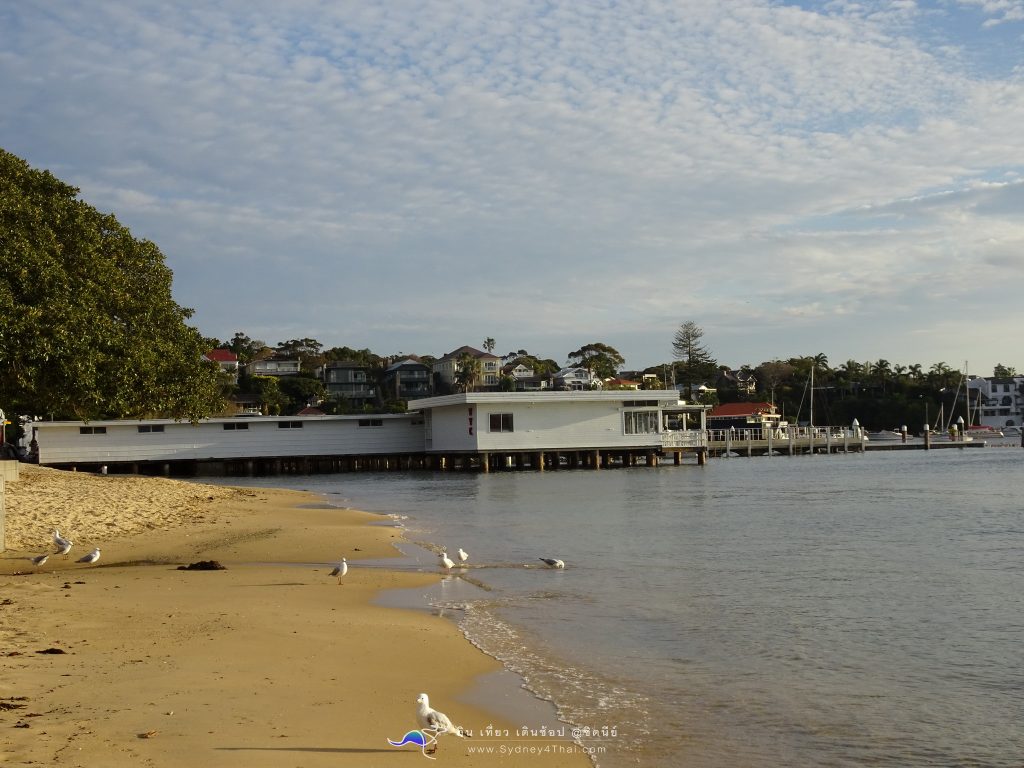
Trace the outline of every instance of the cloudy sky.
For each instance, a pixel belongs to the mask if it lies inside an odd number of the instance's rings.
[[[672,336],[682,321],[695,320],[717,361],[732,366],[824,352],[835,367],[850,359],[949,365],[988,375],[996,362],[1024,369],[1018,335],[1024,324],[1024,0],[770,2],[766,0],[384,0],[214,0],[183,2],[41,0],[0,3],[0,146],[80,188],[83,198],[160,247],[175,275],[174,294],[204,334],[227,340],[238,330],[271,343],[304,337],[378,352],[438,355],[494,337],[498,354],[520,349],[557,360],[590,341],[612,344],[633,369],[670,361]]]

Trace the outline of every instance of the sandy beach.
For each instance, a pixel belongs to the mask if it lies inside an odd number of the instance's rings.
[[[506,689],[481,706],[480,681],[496,676],[501,665],[472,646],[449,620],[424,611],[379,607],[372,602],[381,589],[427,587],[441,576],[359,564],[396,556],[397,529],[371,513],[326,508],[319,497],[299,492],[241,489],[156,478],[87,475],[24,465],[19,480],[6,485],[7,550],[0,554],[0,763],[12,765],[119,766],[381,766],[430,764],[417,746],[389,746],[416,727],[416,696],[427,691],[434,706],[474,733],[471,740],[442,735],[436,762],[454,766],[591,765],[571,740],[521,734],[519,729],[561,726],[539,702],[537,721],[513,723],[501,698],[528,695]],[[67,560],[55,554],[37,568],[29,558],[51,550],[54,527],[75,542]],[[216,559],[225,570],[184,571],[177,566]],[[351,566],[341,584],[327,574],[342,555]],[[96,546],[102,549],[100,561],[90,566],[75,561]]]

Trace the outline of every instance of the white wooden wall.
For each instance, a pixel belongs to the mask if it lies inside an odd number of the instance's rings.
[[[90,463],[248,458],[283,456],[380,455],[423,452],[424,442],[422,419],[417,414],[396,415],[321,417],[267,417],[216,419],[193,424],[161,420],[83,422],[36,422],[41,464]],[[106,434],[80,434],[80,427],[105,427]],[[139,432],[139,426],[150,427],[162,424],[164,432]],[[380,420],[381,426],[359,426],[359,419]],[[278,422],[301,422],[302,428],[279,428]],[[225,430],[224,424],[239,426],[244,423],[248,429]]]

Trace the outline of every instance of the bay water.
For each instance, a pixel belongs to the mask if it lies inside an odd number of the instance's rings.
[[[455,570],[428,599],[456,616],[468,638],[520,675],[535,695],[553,702],[563,720],[580,730],[600,766],[959,766],[1024,766],[1024,450],[1005,447],[856,454],[710,459],[709,464],[572,471],[467,473],[402,472],[229,479],[225,482],[303,489],[322,494],[331,504],[390,514],[403,522],[408,540],[422,544],[416,567],[436,569],[434,550],[469,551],[468,568]],[[565,560],[565,570],[545,568],[541,556]]]

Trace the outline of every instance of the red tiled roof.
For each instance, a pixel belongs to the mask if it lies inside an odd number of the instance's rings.
[[[721,417],[731,417],[746,416],[767,413],[773,414],[776,408],[769,403],[759,402],[740,402],[716,405],[708,414],[708,418]]]
[[[238,359],[236,354],[229,350],[223,349],[214,349],[207,352],[205,356],[208,360],[219,362],[237,362]]]

